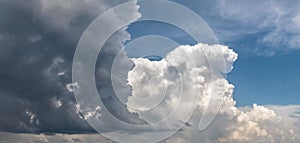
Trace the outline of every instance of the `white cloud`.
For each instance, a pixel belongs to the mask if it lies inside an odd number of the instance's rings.
[[[132,86],[132,95],[128,99],[128,107],[130,111],[138,113],[144,120],[148,121],[147,117],[143,118],[149,112],[144,112],[155,107],[159,104],[161,105],[155,111],[151,111],[152,116],[156,116],[157,120],[177,107],[180,99],[188,101],[184,104],[186,109],[179,112],[177,116],[179,121],[185,119],[180,117],[188,111],[188,107],[192,107],[193,102],[189,103],[189,99],[195,95],[199,95],[200,98],[208,100],[210,98],[204,95],[209,94],[211,86],[218,85],[218,84],[223,85],[224,80],[220,72],[226,73],[232,69],[232,63],[236,60],[237,56],[233,51],[224,46],[219,45],[211,46],[203,44],[199,44],[195,46],[181,46],[168,54],[164,60],[152,62],[147,59],[140,58],[138,59],[134,59],[135,67],[129,72],[128,77],[129,84]],[[147,97],[152,97],[146,100],[139,99]],[[202,100],[198,102],[207,102],[209,101]],[[215,77],[213,80],[211,76]],[[206,59],[210,59],[210,62]],[[204,109],[207,106],[203,106]]]
[[[235,142],[239,143],[258,142],[268,142],[272,143],[279,142],[299,142],[299,134],[294,131],[296,130],[289,126],[284,126],[285,121],[272,110],[265,107],[254,104],[252,110],[245,112],[241,112],[236,116],[234,124],[228,126],[225,130],[225,137],[220,137],[219,140],[221,142]]]
[[[263,142],[278,143],[291,142],[299,142],[300,137],[297,128],[293,127],[285,117],[282,117],[272,110],[266,107],[254,104],[252,108],[242,109],[236,107],[236,103],[232,97],[234,86],[227,81],[220,72],[226,73],[231,71],[233,62],[237,59],[237,54],[227,47],[220,45],[211,46],[203,44],[198,44],[194,46],[181,46],[170,52],[166,57],[160,61],[151,61],[143,58],[133,59],[135,66],[128,74],[128,79],[129,83],[132,87],[132,96],[129,97],[127,104],[130,111],[138,114],[144,120],[151,122],[159,121],[175,110],[177,110],[174,118],[184,121],[186,114],[190,109],[192,102],[189,97],[196,95],[199,96],[198,104],[195,112],[191,119],[188,121],[191,127],[185,127],[185,131],[180,132],[176,135],[168,140],[168,142],[178,142],[183,143],[187,142],[220,143],[240,143]],[[220,105],[220,110],[216,116],[216,118],[206,130],[199,132],[198,127],[200,119],[208,104],[213,108],[207,109],[209,114],[214,114]],[[217,94],[217,96],[209,97],[212,93]],[[182,103],[177,108],[181,98]],[[210,63],[206,60],[210,58]],[[182,87],[182,95],[180,93]],[[221,102],[217,101],[221,98]]]

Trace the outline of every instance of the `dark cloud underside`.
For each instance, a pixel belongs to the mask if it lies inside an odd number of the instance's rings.
[[[106,10],[117,4],[125,1],[114,0],[88,1],[75,0],[71,1],[65,1],[55,0],[51,1],[45,0],[31,0],[24,2],[20,2],[16,0],[0,0],[0,115],[0,131],[15,132],[35,132],[66,133],[93,132],[93,130],[80,116],[77,112],[75,99],[71,92],[67,90],[66,85],[71,83],[71,66],[74,52],[78,41],[82,33],[85,29],[95,18]],[[104,54],[119,49],[123,40],[129,37],[123,29],[110,38],[105,47],[113,50],[103,51]],[[106,62],[110,62],[110,58],[115,54],[111,53],[98,60]],[[105,88],[108,83],[100,83],[99,87]],[[113,100],[106,105],[114,106]]]

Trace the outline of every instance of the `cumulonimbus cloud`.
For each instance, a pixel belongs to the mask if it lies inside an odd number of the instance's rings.
[[[23,3],[16,0],[0,0],[0,6],[1,12],[5,16],[1,16],[0,33],[0,73],[1,77],[0,82],[0,131],[18,133],[87,133],[85,132],[94,133],[94,131],[84,119],[82,119],[76,108],[76,102],[72,92],[71,67],[76,45],[82,33],[85,29],[95,18],[103,13],[107,10],[125,1],[113,0],[88,0],[84,1],[80,0],[65,1],[55,0],[51,1],[47,0],[34,0]],[[97,68],[101,71],[109,70],[110,60],[114,55],[122,46],[124,41],[130,38],[130,36],[123,27],[111,37],[107,42],[102,53],[104,55],[99,58],[100,63]],[[100,79],[99,86],[103,88],[108,88],[109,81]],[[117,106],[109,99],[107,99],[107,106]]]
[[[272,110],[266,107],[254,104],[253,107],[247,109],[241,109],[237,107],[233,97],[234,86],[227,81],[223,76],[222,72],[229,72],[232,68],[232,64],[237,58],[237,54],[227,47],[220,45],[208,45],[200,43],[194,46],[180,46],[165,56],[167,57],[159,61],[152,61],[142,58],[133,59],[135,66],[128,74],[128,79],[129,83],[132,87],[132,96],[129,97],[127,104],[130,111],[138,114],[144,120],[150,122],[154,122],[164,117],[174,110],[180,110],[175,117],[180,121],[185,116],[192,102],[187,100],[186,96],[193,96],[193,94],[198,94],[199,98],[196,110],[193,116],[188,122],[189,126],[185,127],[184,131],[180,132],[167,142],[198,142],[239,143],[262,142],[299,142],[299,136],[298,129],[293,126],[288,120],[278,115]],[[211,113],[215,113],[215,110],[219,110],[216,118],[206,130],[200,132],[198,129],[199,120],[205,110]],[[210,92],[213,86],[217,86],[214,90],[221,96],[221,102],[217,102],[211,101]],[[140,103],[140,98],[144,98],[150,96],[155,96],[145,103]],[[156,102],[160,103],[153,109],[148,107],[149,104],[153,104]],[[213,109],[206,109],[207,104],[212,104]],[[180,100],[184,101],[179,105],[179,109],[176,109]],[[230,68],[224,71],[224,65]],[[164,101],[160,101],[160,96],[164,97]],[[184,77],[182,82],[180,76]],[[181,87],[183,93],[180,95]],[[208,61],[209,58],[214,60]],[[210,78],[214,76],[218,78]],[[179,96],[183,96],[181,100]]]

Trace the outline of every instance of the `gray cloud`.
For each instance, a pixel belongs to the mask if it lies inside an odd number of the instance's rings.
[[[75,106],[75,99],[71,92],[66,88],[67,84],[71,83],[71,67],[73,55],[77,43],[82,33],[89,24],[98,16],[106,10],[118,4],[127,1],[119,0],[89,0],[85,1],[77,0],[67,0],[63,1],[59,0],[32,0],[25,2],[20,2],[16,0],[0,0],[0,32],[1,36],[0,41],[0,104],[0,131],[13,132],[28,132],[39,133],[43,132],[50,133],[77,133],[94,132],[92,128],[80,117]],[[111,38],[106,44],[102,54],[106,55],[98,59],[103,62],[97,65],[103,69],[108,68],[109,63],[116,52],[120,49],[121,43],[130,37],[124,29],[121,29],[111,37]],[[107,101],[107,106],[115,106],[119,109],[124,108],[112,101]],[[99,83],[99,88],[106,88],[110,81],[104,81],[104,83]],[[123,110],[120,118],[126,114],[126,110]]]
[[[80,143],[78,142],[87,143],[115,143],[113,142],[108,140],[101,136],[97,134],[80,134],[72,135],[58,134],[50,136],[48,135],[40,135],[26,134],[22,134],[6,133],[0,132],[0,135],[1,143]]]

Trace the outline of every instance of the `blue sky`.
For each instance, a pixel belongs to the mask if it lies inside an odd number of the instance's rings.
[[[300,73],[300,65],[299,61],[300,53],[297,49],[300,49],[299,42],[300,25],[299,20],[299,10],[292,9],[292,4],[299,3],[296,1],[291,2],[269,1],[256,3],[256,5],[248,2],[220,1],[198,1],[194,0],[190,1],[176,0],[174,1],[186,6],[194,11],[202,17],[210,26],[221,43],[234,49],[239,55],[239,60],[234,64],[234,69],[228,76],[228,80],[235,85],[235,90],[234,97],[237,101],[238,106],[252,105],[253,103],[262,104],[274,104],[279,105],[300,104],[300,76],[297,74]],[[181,44],[190,44],[192,45],[196,43],[188,34],[176,27],[164,23],[151,21],[136,22],[129,26],[129,31],[133,39],[147,35],[158,35],[167,37]],[[268,9],[264,9],[270,4],[274,5]],[[255,12],[249,10],[256,8]],[[289,6],[291,9],[285,10]],[[248,5],[248,7],[243,6]]]
[[[281,105],[296,104],[300,104],[300,99],[299,95],[300,91],[300,79],[299,75],[300,71],[300,62],[299,64],[300,51],[294,51],[287,54],[283,55],[269,57],[261,56],[250,56],[245,53],[241,53],[239,56],[240,58],[235,64],[235,68],[228,76],[229,81],[235,85],[235,90],[234,97],[237,101],[237,105],[248,105],[253,103],[262,104],[272,104]]]

